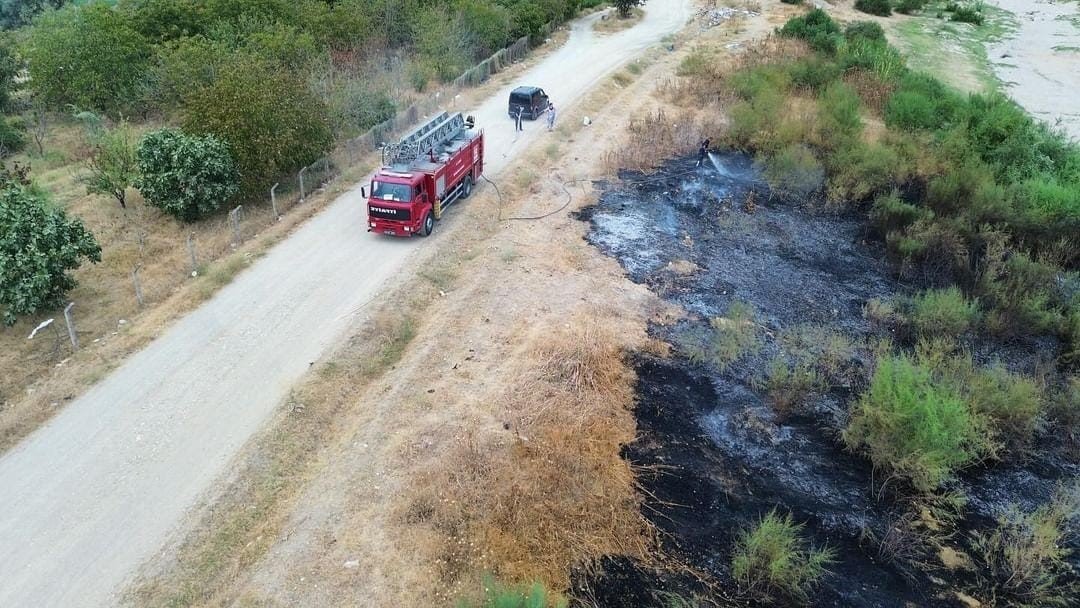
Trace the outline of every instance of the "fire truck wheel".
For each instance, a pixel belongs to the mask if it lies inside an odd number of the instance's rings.
[[[467,199],[471,194],[473,186],[473,181],[471,176],[466,176],[463,184],[462,199]]]
[[[425,215],[424,219],[423,224],[421,235],[425,237],[430,235],[433,230],[434,224],[434,220],[432,215],[430,212]]]

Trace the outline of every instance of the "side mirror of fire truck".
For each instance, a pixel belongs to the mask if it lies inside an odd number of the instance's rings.
[[[361,192],[362,198],[367,198],[366,187],[364,186],[361,187]]]
[[[470,129],[474,128],[475,124],[475,120],[473,116],[469,115],[470,116],[467,116],[465,120],[465,124],[466,128]]]

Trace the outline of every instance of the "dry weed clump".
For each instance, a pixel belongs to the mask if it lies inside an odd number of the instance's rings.
[[[627,407],[632,399],[632,376],[612,335],[593,327],[583,317],[558,334],[535,334],[516,387],[502,397],[490,425],[478,420],[463,425],[455,447],[415,480],[404,516],[408,523],[428,527],[440,539],[438,575],[445,586],[454,587],[468,582],[460,579],[486,571],[508,581],[540,580],[555,589],[566,588],[571,566],[608,553],[645,555],[647,526],[639,512],[634,476],[628,464],[618,456],[621,445],[634,440],[635,422]]]
[[[711,106],[695,110],[683,110],[670,117],[663,109],[632,119],[627,126],[625,139],[614,148],[605,153],[602,160],[605,171],[614,173],[621,169],[639,170],[643,171],[654,168],[663,160],[688,153],[694,150],[705,137],[714,137],[725,128],[720,108]]]

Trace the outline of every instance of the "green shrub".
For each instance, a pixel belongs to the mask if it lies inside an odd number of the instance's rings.
[[[906,178],[907,170],[905,163],[892,147],[876,143],[868,144],[856,143],[836,152],[830,162],[829,193],[831,199],[863,201],[885,192],[890,192]],[[909,224],[920,215],[916,213],[904,225]],[[876,224],[878,219],[871,210],[871,218]]]
[[[484,590],[483,599],[479,602],[462,599],[457,602],[457,608],[566,608],[567,602],[548,591],[542,584],[538,582],[528,586],[515,586],[502,584],[487,576],[483,582]]]
[[[764,175],[774,193],[780,196],[796,199],[806,198],[821,188],[825,174],[823,166],[806,145],[794,144],[785,147],[775,155],[767,158],[764,162]]]
[[[839,79],[842,74],[842,70],[836,63],[818,55],[813,55],[795,61],[789,64],[788,71],[791,81],[795,86],[818,90]]]
[[[125,16],[104,3],[93,3],[83,7],[70,6],[60,10],[43,13],[31,27],[25,52],[30,71],[30,85],[51,108],[60,109],[69,104],[82,108],[92,108],[116,117],[124,110],[133,107],[149,67],[151,48],[146,39],[127,21]]]
[[[707,328],[686,330],[677,336],[677,341],[682,352],[693,364],[708,364],[722,370],[741,357],[760,347],[757,328],[752,308],[743,302],[735,301],[729,306],[726,316],[712,319]]]
[[[732,558],[732,575],[741,588],[753,598],[767,602],[786,599],[807,600],[814,585],[828,573],[828,566],[835,561],[835,552],[829,548],[816,549],[808,546],[802,535],[803,525],[795,523],[791,515],[781,516],[773,510],[763,518],[758,525],[743,532],[738,539]]]
[[[1050,288],[1054,285],[1057,271],[1053,266],[1034,260],[1027,255],[1019,252],[1007,252],[996,248],[985,256],[978,288],[989,309],[986,326],[994,334],[1007,336],[1042,335],[1056,333],[1061,329],[1063,321],[1060,305]]]
[[[966,104],[963,98],[936,79],[923,73],[906,73],[901,77],[897,88],[886,104],[884,116],[886,125],[892,128],[904,131],[916,129],[931,130],[943,129],[961,120],[965,114]]]
[[[1013,374],[1000,365],[976,370],[965,378],[964,391],[974,412],[988,419],[1001,443],[1012,451],[1022,451],[1031,445],[1043,407],[1041,389],[1032,379]]]
[[[274,65],[242,57],[237,61],[221,68],[211,84],[195,88],[185,95],[183,103],[183,128],[186,133],[215,136],[228,144],[241,176],[241,194],[245,196],[263,195],[277,177],[295,171],[317,159],[328,150],[332,142],[327,109],[324,103],[311,92],[305,83]]]
[[[927,4],[929,0],[898,0],[894,6],[894,10],[899,13],[906,14],[912,14],[921,11]]]
[[[1072,605],[1080,590],[1069,560],[1068,541],[1071,529],[1080,514],[1080,491],[1075,487],[1061,489],[1056,497],[1048,504],[1028,513],[1015,506],[999,518],[997,526],[992,532],[978,532],[973,535],[972,542],[981,591],[999,599],[1003,605],[1029,608]]]
[[[214,212],[236,195],[239,189],[239,175],[227,145],[213,136],[190,136],[177,129],[163,129],[146,135],[139,144],[137,155],[140,175],[136,185],[148,203],[184,221],[193,221]]]
[[[3,308],[2,320],[5,325],[13,325],[18,316],[34,314],[44,309],[60,306],[67,291],[75,287],[76,281],[68,272],[79,267],[83,259],[98,263],[101,259],[101,250],[93,236],[78,219],[69,219],[63,210],[52,208],[43,200],[31,192],[25,184],[12,181],[9,175],[0,187],[0,304]]]
[[[774,134],[776,123],[784,102],[784,97],[775,91],[765,90],[755,96],[753,100],[738,102],[732,106],[729,115],[730,119],[727,137],[733,147],[741,149],[761,149],[770,150],[775,147]]]
[[[821,138],[828,146],[834,149],[847,145],[861,133],[863,125],[860,113],[860,106],[861,100],[857,93],[849,86],[841,82],[833,82],[824,89],[818,98],[818,113],[820,122]]]
[[[1063,438],[1065,444],[1073,458],[1080,458],[1080,376],[1075,374],[1066,378],[1062,387],[1053,393],[1048,404],[1048,415],[1053,429]]]
[[[759,388],[765,391],[769,398],[771,404],[781,419],[785,418],[799,407],[810,394],[821,387],[822,381],[812,366],[805,362],[800,362],[790,366],[784,358],[776,357],[770,363],[764,377],[756,382]]]
[[[818,7],[803,16],[792,18],[778,31],[781,36],[801,39],[806,41],[810,46],[816,50],[833,55],[836,51],[841,32],[840,26],[835,23],[827,13]]]
[[[909,320],[918,335],[925,337],[940,336],[956,337],[968,331],[977,320],[979,315],[977,303],[967,299],[956,286],[943,289],[927,290],[912,298],[910,304]]]
[[[699,76],[708,73],[711,65],[711,61],[710,57],[701,51],[697,50],[683,58],[676,70],[676,75],[684,77]]]
[[[843,43],[838,50],[840,66],[846,71],[856,69],[871,72],[884,82],[889,83],[898,81],[907,71],[905,59],[896,49],[879,41],[868,40],[859,36]]]
[[[9,119],[5,117],[0,117],[0,158],[6,157],[24,149],[26,144],[26,138],[23,124],[19,121],[15,119]]]
[[[970,23],[977,25],[982,25],[984,21],[982,11],[973,6],[959,5],[952,3],[948,9],[951,13],[949,21]]]
[[[896,191],[889,194],[877,196],[870,211],[870,219],[874,226],[883,234],[888,234],[907,227],[920,219],[927,217],[930,212],[922,208],[902,200]]]
[[[880,16],[888,16],[892,14],[892,9],[890,0],[856,0],[854,5],[855,9],[865,13]]]
[[[887,44],[885,33],[882,27],[874,21],[857,21],[851,23],[846,26],[844,33],[845,38],[849,41],[858,40],[862,40],[874,43]]]
[[[849,448],[867,453],[876,468],[886,470],[909,481],[918,491],[929,492],[935,490],[956,470],[980,459],[990,453],[992,447],[985,421],[973,414],[961,397],[933,380],[931,372],[905,356],[897,356],[881,360],[872,378],[870,388],[853,408],[849,424],[842,435]]]
[[[732,89],[740,98],[747,100],[753,100],[763,95],[772,94],[785,94],[791,89],[792,78],[788,71],[780,66],[765,65],[741,70],[732,75],[729,82]]]

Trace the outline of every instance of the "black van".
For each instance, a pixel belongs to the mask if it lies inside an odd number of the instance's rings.
[[[516,88],[511,92],[509,97],[508,114],[512,117],[516,117],[518,112],[519,108],[523,109],[523,117],[534,120],[547,110],[550,104],[548,96],[540,87],[522,86]]]

